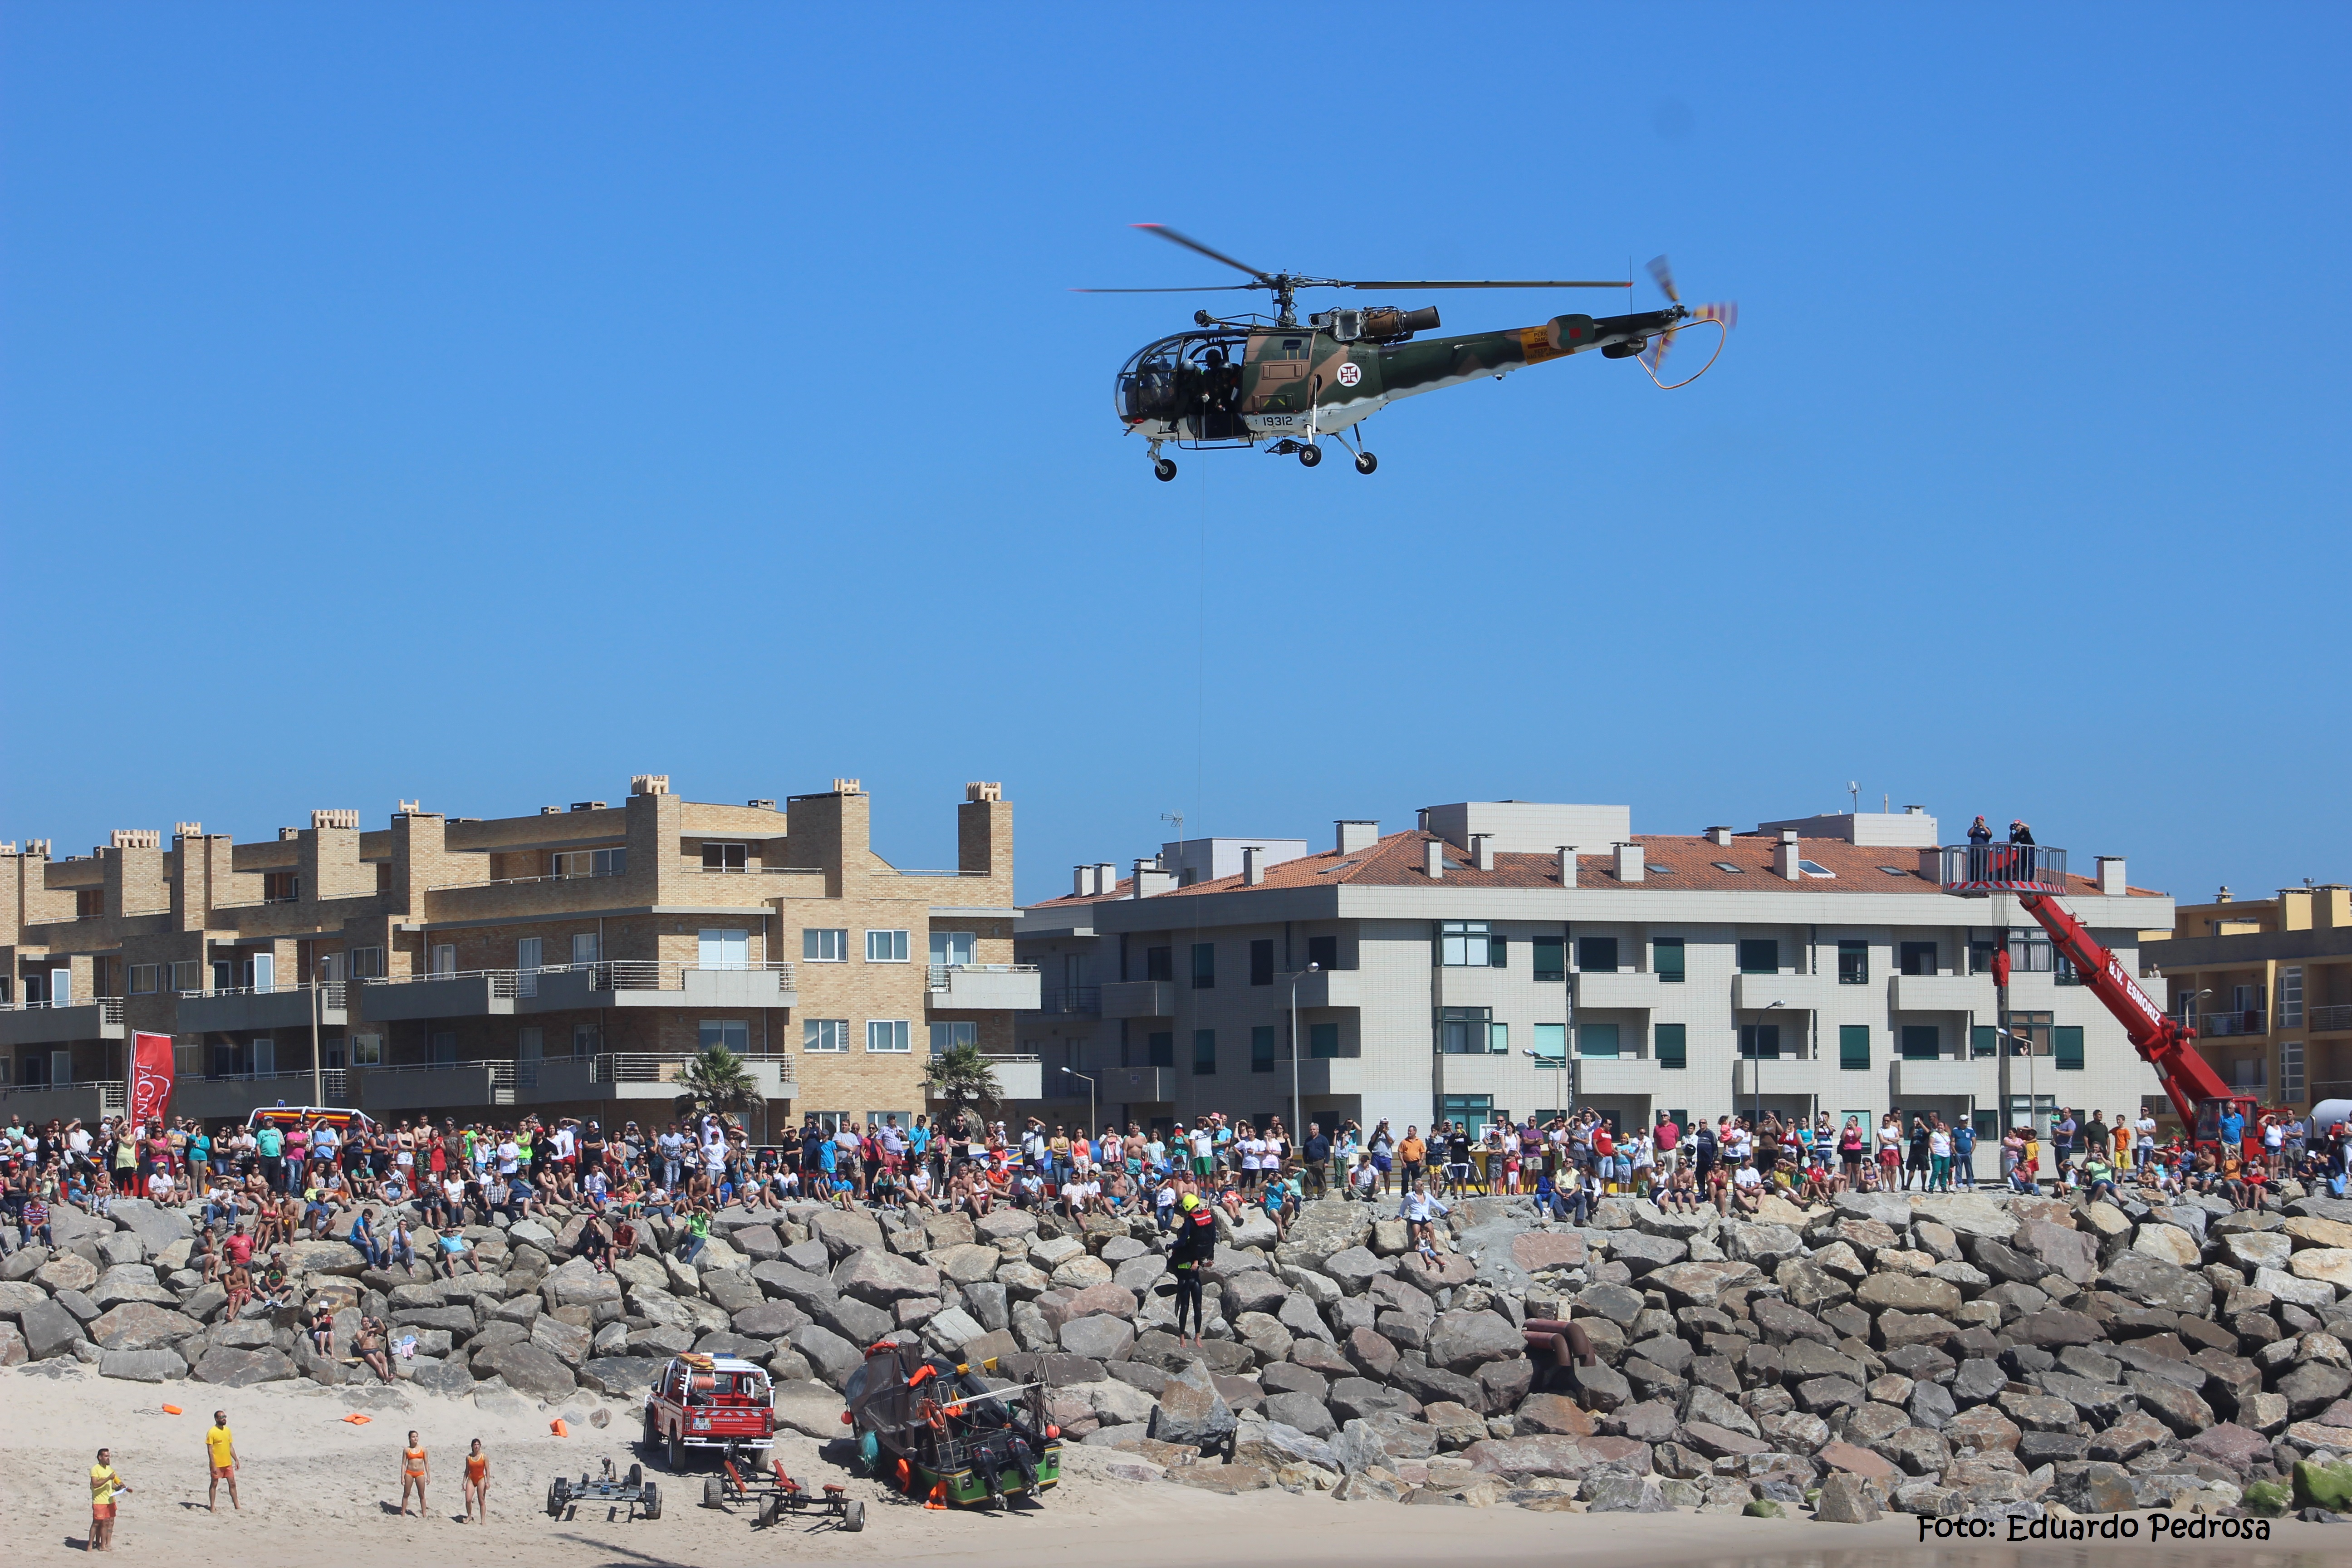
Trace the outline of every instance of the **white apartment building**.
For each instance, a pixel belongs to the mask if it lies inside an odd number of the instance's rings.
[[[1502,801],[1430,806],[1413,830],[1381,836],[1375,822],[1339,821],[1332,848],[1308,855],[1295,838],[1172,845],[1121,879],[1109,862],[1076,868],[1073,894],[1025,910],[1015,956],[1042,969],[1044,1006],[1015,1026],[1051,1100],[1024,1110],[1077,1122],[1094,1092],[1097,1121],[1186,1121],[1209,1112],[1289,1115],[1295,1088],[1309,1120],[1428,1125],[1594,1106],[1623,1124],[1675,1115],[1936,1112],[1987,1130],[2056,1106],[2135,1114],[2162,1090],[2109,1013],[2053,959],[2046,937],[2009,895],[1965,897],[1945,890],[1936,818],[1921,811],[1828,816],[1691,835],[1634,835],[1627,807]],[[2068,907],[2137,971],[2138,932],[2171,925],[2170,897],[2126,887],[2121,858],[2101,858],[2096,879],[2064,878]],[[2001,943],[2011,951],[2011,1016],[2000,1018],[1990,963]],[[1192,880],[1169,868],[1178,849]]]

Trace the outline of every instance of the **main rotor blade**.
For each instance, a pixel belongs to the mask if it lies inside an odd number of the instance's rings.
[[[1519,289],[1577,288],[1632,288],[1631,280],[1466,280],[1388,279],[1384,280],[1331,280],[1322,286],[1359,289]]]
[[[1147,223],[1132,225],[1138,228],[1147,231],[1250,275],[1263,282],[1271,282],[1270,275],[1260,269],[1237,260],[1163,225]]]
[[[1186,288],[1074,288],[1067,291],[1095,293],[1149,293],[1170,292],[1227,291],[1249,290],[1262,287],[1257,284],[1238,285],[1213,285]]]

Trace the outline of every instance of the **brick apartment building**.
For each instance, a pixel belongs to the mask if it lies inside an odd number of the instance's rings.
[[[1044,972],[1043,1007],[1020,1020],[1024,1051],[1039,1056],[1052,1117],[1083,1119],[1090,1077],[1105,1115],[1160,1123],[1210,1112],[1291,1114],[1293,1019],[1306,1054],[1295,1066],[1307,1116],[1420,1125],[1593,1105],[1625,1121],[1755,1112],[1877,1116],[1892,1106],[1990,1128],[2059,1105],[2136,1114],[2160,1087],[2096,998],[2055,963],[2047,938],[2011,897],[1963,898],[1944,891],[1936,819],[1919,811],[1832,816],[1694,835],[1633,835],[1628,808],[1501,802],[1433,806],[1414,830],[1381,836],[1375,823],[1340,821],[1333,848],[1308,855],[1301,840],[1235,839],[1172,844],[1121,879],[1113,864],[1077,868],[1074,893],[1026,910],[1015,951]],[[2095,879],[2069,878],[2069,907],[2131,963],[2143,929],[2170,926],[2170,899],[2125,886],[2122,859],[2103,858]],[[1990,960],[2004,942],[2013,962],[2011,1042],[2001,1041]]]
[[[679,1065],[700,1047],[720,1043],[751,1058],[772,1133],[803,1114],[909,1117],[926,1108],[924,1068],[930,1050],[966,1041],[1009,1052],[1014,1010],[1038,1005],[1036,974],[1013,965],[1013,810],[995,784],[971,784],[958,810],[958,860],[953,869],[900,870],[869,847],[869,797],[850,779],[822,794],[737,805],[686,801],[646,774],[618,806],[590,800],[509,819],[451,818],[405,803],[385,829],[362,831],[355,811],[314,811],[310,826],[245,845],[182,823],[166,847],[157,831],[120,830],[89,856],[51,858],[46,841],[0,853],[0,1116],[95,1118],[121,1104],[129,1037],[139,1030],[174,1037],[174,1114],[239,1120],[254,1107],[311,1101],[314,1032],[325,1100],[383,1118],[500,1112],[667,1121]]]
[[[2235,1089],[2304,1111],[2332,1100],[2352,1099],[2352,887],[2325,884],[2280,889],[2271,900],[2233,900],[2225,887],[2215,902],[2180,906],[2172,930],[2142,947],[2143,962],[2160,967],[2168,979],[2174,1014],[2199,1032],[2198,1047]]]

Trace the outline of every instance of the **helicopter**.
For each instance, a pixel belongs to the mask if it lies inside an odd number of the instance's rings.
[[[1685,386],[1711,367],[1738,317],[1733,302],[1684,306],[1664,256],[1651,261],[1648,271],[1668,301],[1664,309],[1601,317],[1569,312],[1532,327],[1437,337],[1441,319],[1435,306],[1340,308],[1309,314],[1302,326],[1293,304],[1300,289],[1633,288],[1632,280],[1349,280],[1264,271],[1159,223],[1132,226],[1249,275],[1250,282],[1186,288],[1074,289],[1083,293],[1158,293],[1259,289],[1272,294],[1276,314],[1220,317],[1200,309],[1192,329],[1158,340],[1129,356],[1114,381],[1114,407],[1126,433],[1144,437],[1157,479],[1172,481],[1178,466],[1161,448],[1202,449],[1266,447],[1311,468],[1322,461],[1321,437],[1330,435],[1353,449],[1357,471],[1370,476],[1379,464],[1355,427],[1370,414],[1402,398],[1595,349],[1608,359],[1637,358],[1654,380],[1675,335],[1689,322],[1713,323],[1722,335],[1699,372],[1664,388]]]

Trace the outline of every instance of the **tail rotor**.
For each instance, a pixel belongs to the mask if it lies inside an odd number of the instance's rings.
[[[1715,322],[1727,340],[1727,331],[1737,324],[1738,311],[1737,301],[1717,301],[1686,308],[1685,320]],[[1654,381],[1681,327],[1678,323],[1654,338],[1649,348],[1639,357]],[[1670,303],[1678,306],[1683,303],[1667,258],[1662,254],[1647,263],[1647,270],[1661,292]],[[1672,385],[1686,385],[1707,369],[1704,365],[1699,373]],[[1720,353],[1720,340],[1716,353]]]

